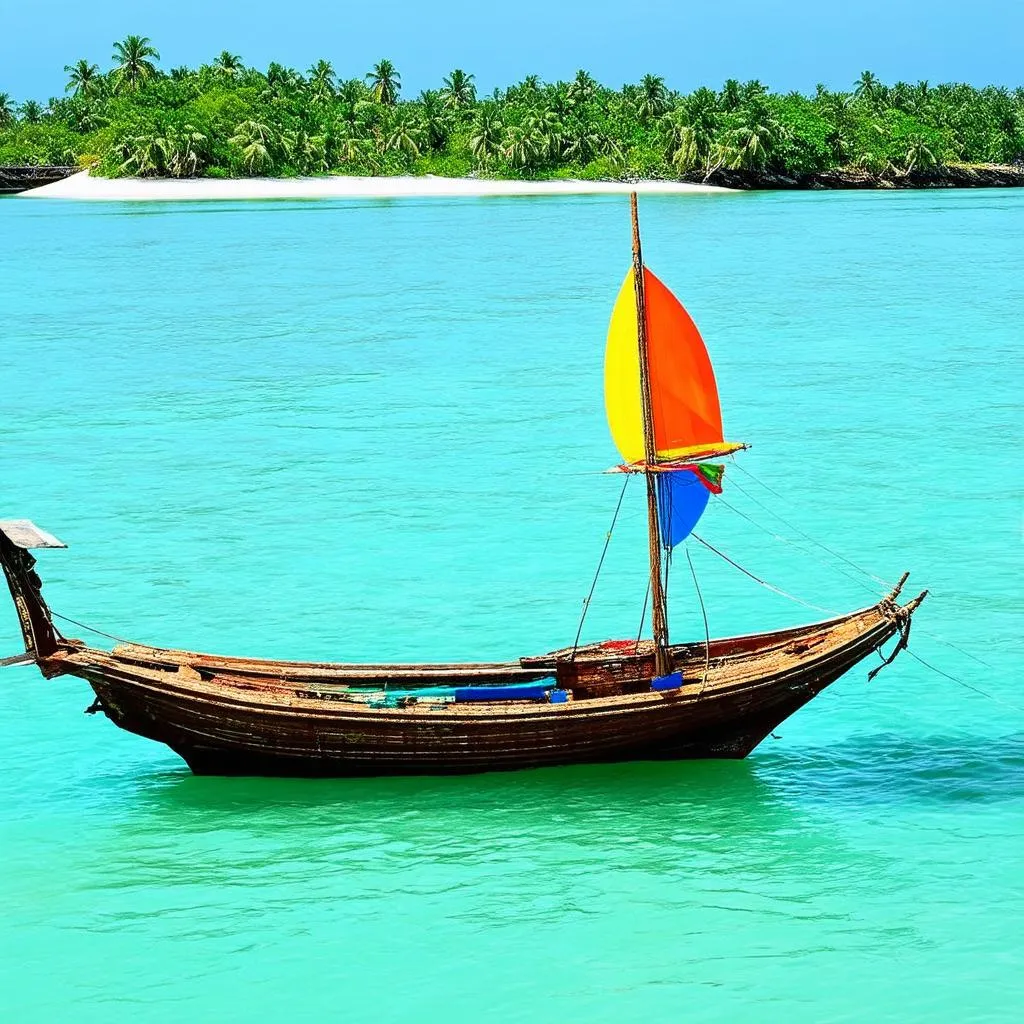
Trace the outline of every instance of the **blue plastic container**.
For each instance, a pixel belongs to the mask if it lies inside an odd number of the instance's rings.
[[[683,676],[681,672],[677,672],[671,674],[653,679],[651,683],[651,691],[665,691],[680,688],[683,684]]]

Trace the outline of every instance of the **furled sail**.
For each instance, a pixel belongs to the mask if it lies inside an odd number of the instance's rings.
[[[713,369],[702,339],[692,319],[672,292],[646,267],[644,275],[649,374],[655,447],[658,460],[686,460],[725,455],[743,446],[724,441],[720,403]],[[631,269],[620,291],[611,319],[605,359],[605,393],[607,417],[614,441],[626,464],[642,463],[645,458],[636,305],[633,274]]]

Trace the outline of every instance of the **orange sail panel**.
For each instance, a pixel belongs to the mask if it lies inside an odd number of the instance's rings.
[[[680,302],[654,274],[644,268],[649,373],[656,453],[659,459],[724,454],[741,446],[724,442],[720,405],[713,368],[699,331]],[[605,359],[605,392],[607,417],[613,438],[625,462],[632,463],[645,460],[642,416],[636,305],[632,269],[620,290],[611,318]]]

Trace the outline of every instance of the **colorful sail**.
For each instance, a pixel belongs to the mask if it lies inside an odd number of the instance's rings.
[[[644,267],[644,276],[649,374],[655,446],[658,460],[683,460],[728,454],[743,446],[724,441],[720,405],[713,368],[699,331],[680,302],[654,274]],[[642,462],[645,458],[635,289],[632,269],[622,286],[612,314],[606,350],[605,371],[606,409],[612,436],[626,464]]]
[[[691,465],[686,467],[658,473],[656,479],[659,526],[662,543],[670,549],[686,538],[692,532],[707,506],[712,493],[721,493],[721,483],[724,467],[719,465]]]

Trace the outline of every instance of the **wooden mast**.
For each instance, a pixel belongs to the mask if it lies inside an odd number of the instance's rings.
[[[637,319],[642,413],[645,459],[647,467],[653,467],[656,462],[656,451],[649,370],[645,291],[642,253],[639,229],[637,192],[630,193],[633,266]],[[650,560],[650,589],[652,609],[652,625],[655,644],[655,669],[658,676],[666,675],[672,670],[668,649],[669,641],[665,598],[661,572],[661,544],[655,474],[648,468],[645,472],[647,490],[649,554]]]

